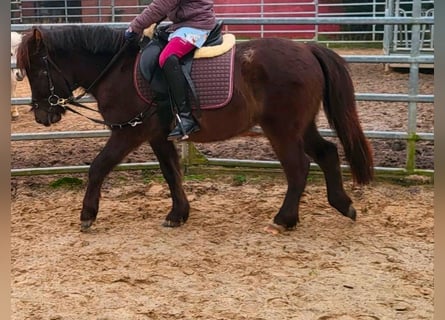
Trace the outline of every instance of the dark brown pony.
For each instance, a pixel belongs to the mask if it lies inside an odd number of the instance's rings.
[[[325,175],[329,203],[345,216],[355,220],[356,213],[351,200],[344,190],[338,153],[336,145],[322,138],[316,127],[315,119],[322,103],[330,125],[334,128],[342,144],[354,181],[359,184],[369,184],[373,175],[373,162],[370,148],[361,128],[356,110],[353,85],[345,61],[333,51],[315,44],[300,44],[289,40],[274,38],[264,38],[236,44],[234,75],[234,92],[230,103],[224,108],[202,111],[200,122],[202,130],[191,135],[190,140],[194,142],[210,142],[224,140],[244,133],[259,123],[272,146],[284,170],[288,185],[283,204],[274,218],[269,232],[294,228],[299,221],[298,207],[300,198],[305,186],[311,157],[320,167]],[[127,47],[100,81],[89,90],[97,101],[99,112],[107,123],[126,124],[138,114],[143,114],[142,124],[136,125],[111,126],[111,136],[103,149],[92,162],[89,172],[89,179],[80,217],[82,230],[87,230],[97,218],[101,186],[106,176],[135,148],[148,141],[159,161],[162,172],[171,192],[172,207],[165,220],[164,226],[177,227],[188,220],[190,205],[183,189],[179,158],[174,144],[166,139],[170,127],[161,124],[156,107],[147,105],[138,95],[133,83],[133,68],[139,47],[135,43]],[[32,90],[32,108],[37,122],[47,126],[59,121],[66,110],[63,100],[72,96],[72,91],[78,87],[89,88],[124,44],[123,31],[101,26],[69,26],[50,29],[34,28],[25,35],[18,50],[18,66],[26,72]]]

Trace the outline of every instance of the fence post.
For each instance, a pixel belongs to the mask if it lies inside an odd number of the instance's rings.
[[[313,5],[314,3],[315,13],[315,18],[319,18],[320,17],[319,6],[319,0],[314,0]],[[315,32],[313,41],[318,41],[319,39],[319,25],[317,24],[315,24]]]
[[[408,133],[409,137],[407,143],[407,154],[406,169],[408,173],[414,172],[415,168],[416,140],[417,141],[416,133],[417,129],[417,102],[411,100],[408,104]],[[410,64],[409,85],[409,96],[415,96],[418,94],[419,68],[419,62],[413,62]],[[411,36],[411,57],[416,58],[420,55],[420,24],[416,23],[412,25]],[[421,0],[414,0],[412,7],[412,18],[421,18]]]
[[[181,162],[184,174],[186,174],[188,170],[188,166],[189,167],[193,165],[208,164],[209,160],[199,151],[193,143],[194,142],[187,141],[182,143],[181,144]]]

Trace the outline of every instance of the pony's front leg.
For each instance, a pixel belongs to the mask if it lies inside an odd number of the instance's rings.
[[[100,191],[105,177],[111,172],[114,167],[122,161],[124,157],[137,147],[144,141],[139,131],[134,128],[112,130],[111,135],[105,146],[92,162],[89,171],[87,189],[84,196],[83,205],[80,217],[81,223],[81,231],[87,231],[96,219],[99,207]]]
[[[163,176],[167,183],[168,184],[172,199],[172,208],[166,217],[163,226],[168,227],[177,227],[186,222],[189,216],[190,206],[182,185],[182,178],[178,152],[174,144],[170,141],[166,140],[165,136],[164,136],[151,140],[150,143],[151,147],[158,159]]]

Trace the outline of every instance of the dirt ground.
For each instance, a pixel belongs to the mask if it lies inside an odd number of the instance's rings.
[[[101,319],[297,319],[334,320],[433,319],[433,186],[422,179],[412,179],[406,186],[379,180],[366,187],[357,188],[346,178],[346,189],[353,199],[358,215],[357,221],[353,222],[337,213],[327,202],[323,180],[310,178],[300,206],[301,222],[296,230],[273,236],[262,231],[279,209],[286,188],[282,175],[248,174],[229,174],[214,176],[187,176],[184,184],[192,206],[190,221],[180,228],[168,229],[160,226],[172,203],[166,185],[156,172],[116,172],[112,173],[103,188],[98,220],[90,233],[79,233],[79,217],[86,180],[86,174],[22,177],[13,177],[11,191],[12,319]],[[11,142],[11,167],[18,168],[89,164],[104,143],[103,138]],[[385,72],[382,65],[352,64],[351,69],[357,93],[408,93],[408,74],[404,72]],[[402,103],[358,102],[363,129],[405,131],[407,122],[407,105]],[[215,144],[197,145],[202,152],[210,157],[273,160],[274,156],[265,139],[261,138],[239,138]],[[404,167],[406,154],[405,141],[372,140],[376,166]],[[51,131],[104,129],[98,125],[68,113],[59,124],[49,127]],[[21,117],[11,123],[11,133],[49,131],[35,122],[27,107],[20,107]],[[433,169],[434,143],[421,142],[416,151],[417,168]],[[419,104],[417,112],[419,132],[433,132],[433,105]],[[128,156],[126,162],[139,162],[154,159],[147,145]],[[421,73],[420,93],[433,94],[433,75]],[[54,181],[73,176],[80,185],[55,186]],[[17,96],[30,96],[26,83],[20,83]],[[326,127],[324,119],[320,117],[320,127]]]

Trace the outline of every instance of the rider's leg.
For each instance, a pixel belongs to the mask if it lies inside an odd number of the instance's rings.
[[[159,62],[169,86],[170,93],[172,97],[172,101],[178,112],[177,117],[177,124],[168,137],[169,140],[175,140],[179,139],[183,140],[187,139],[189,134],[199,130],[199,126],[193,117],[191,107],[187,97],[187,82],[183,74],[180,64],[179,59],[191,51],[195,48],[192,44],[180,38],[172,38],[169,42],[160,55]]]

